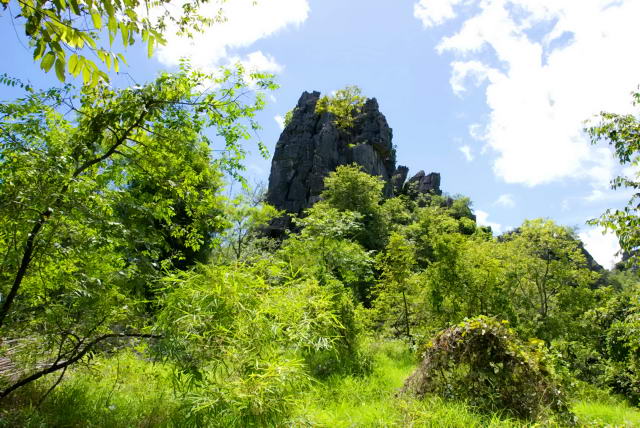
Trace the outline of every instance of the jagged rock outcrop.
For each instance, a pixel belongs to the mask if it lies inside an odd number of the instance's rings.
[[[372,175],[380,176],[389,184],[385,189],[385,195],[390,196],[394,193],[390,181],[395,169],[395,153],[392,143],[392,131],[385,118],[380,112],[375,98],[367,100],[354,122],[353,128],[347,131],[337,128],[332,113],[316,114],[316,105],[320,96],[319,92],[304,92],[300,98],[289,123],[283,131],[277,144],[272,162],[267,201],[277,208],[295,214],[299,214],[318,200],[323,188],[324,178],[338,166],[347,164],[356,163],[362,166],[364,171]]]
[[[409,172],[409,168],[405,166],[398,166],[392,178],[392,182],[393,190],[395,195],[402,194],[406,180]]]
[[[292,113],[291,119],[283,131],[276,145],[271,167],[267,197],[267,202],[277,208],[291,214],[300,214],[319,200],[324,184],[325,177],[339,166],[355,163],[362,166],[363,171],[382,178],[387,184],[384,190],[386,198],[406,191],[411,183],[415,183],[410,187],[418,192],[441,194],[440,186],[440,175],[436,173],[426,175],[423,170],[407,182],[408,168],[403,166],[396,167],[395,150],[392,141],[392,130],[381,112],[375,98],[368,99],[354,118],[353,126],[347,130],[339,128],[336,124],[334,115],[330,113],[318,114],[315,109],[321,93],[304,91]],[[272,222],[271,232],[285,229],[289,222],[285,217]]]
[[[409,180],[405,186],[405,191],[411,195],[409,196],[414,196],[418,194],[433,194],[442,195],[442,192],[440,188],[440,182],[441,178],[439,173],[431,173],[427,175],[423,170],[421,170]]]

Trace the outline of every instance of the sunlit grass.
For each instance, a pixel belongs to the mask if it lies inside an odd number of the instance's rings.
[[[39,408],[29,405],[29,400],[35,405],[48,385],[43,383],[36,388],[26,389],[15,395],[0,412],[0,427],[187,427],[184,410],[179,399],[175,397],[168,366],[151,362],[132,352],[123,352],[107,358],[98,358],[92,362],[91,368],[78,367],[49,395]],[[386,342],[369,346],[374,362],[372,372],[365,376],[350,376],[338,375],[314,383],[312,388],[300,395],[294,414],[282,426],[305,427],[484,427],[549,427],[558,426],[552,421],[530,423],[499,414],[487,415],[478,413],[462,402],[453,402],[434,397],[419,400],[399,393],[404,381],[416,366],[415,358],[403,342]],[[572,408],[578,419],[577,426],[592,427],[640,427],[640,411],[603,392],[594,390],[580,398]],[[21,408],[18,412],[6,410],[12,406]]]
[[[43,384],[37,385],[29,390],[23,390],[11,397],[10,404],[24,406],[18,414],[5,414],[0,417],[0,426],[50,427],[132,427],[170,426],[178,404],[173,395],[168,369],[162,365],[150,363],[131,352],[124,352],[109,358],[99,358],[92,362],[90,368],[79,367],[72,371],[58,387],[45,399],[39,407],[35,407],[43,393],[49,385]],[[27,398],[33,400],[31,407],[25,402]]]
[[[625,403],[621,402],[617,403],[592,402],[580,401],[573,408],[574,413],[578,416],[581,425],[592,427],[640,427],[640,411],[636,408],[631,407]]]
[[[374,367],[371,375],[364,377],[332,377],[307,393],[301,400],[295,421],[313,426],[334,427],[432,427],[499,427],[514,426],[514,422],[507,418],[501,418],[496,415],[487,417],[474,413],[463,403],[454,403],[434,398],[420,401],[399,393],[405,379],[414,369],[416,365],[415,358],[405,345],[399,342],[390,342],[374,347]]]
[[[372,373],[365,377],[333,377],[320,383],[301,398],[293,426],[347,427],[532,427],[553,427],[559,425],[552,420],[534,423],[515,419],[501,414],[485,415],[477,413],[464,403],[447,401],[436,397],[431,397],[421,400],[399,394],[404,381],[417,365],[406,345],[399,342],[389,342],[374,346],[374,367]],[[572,409],[578,418],[577,426],[612,427],[640,427],[640,411],[602,392],[602,396],[610,397],[610,403],[598,398],[580,400]]]

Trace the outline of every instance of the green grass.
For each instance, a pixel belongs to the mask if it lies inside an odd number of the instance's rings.
[[[174,420],[178,405],[173,396],[168,368],[161,365],[151,363],[140,358],[131,352],[124,352],[110,358],[99,358],[93,361],[90,368],[82,367],[76,368],[37,408],[36,405],[51,383],[42,382],[9,397],[9,401],[0,412],[0,426],[49,427],[150,427],[169,425]]]
[[[373,372],[368,377],[337,376],[319,384],[302,397],[294,419],[295,424],[302,425],[326,427],[455,427],[501,427],[514,426],[516,422],[508,418],[502,418],[498,415],[485,416],[474,413],[462,403],[454,403],[435,398],[418,400],[399,394],[405,378],[415,369],[416,364],[413,356],[401,342],[389,342],[374,347],[374,363]]]
[[[23,390],[13,396],[0,410],[0,427],[130,427],[185,426],[185,410],[174,394],[170,374],[170,367],[149,362],[132,352],[125,352],[108,358],[98,358],[92,362],[91,368],[78,367],[51,393],[38,409],[34,407],[53,379]],[[370,346],[374,361],[372,372],[366,376],[334,376],[322,381],[315,382],[313,388],[302,393],[290,418],[283,426],[304,427],[500,427],[540,427],[555,426],[552,421],[535,424],[526,423],[500,414],[488,415],[479,414],[462,402],[453,402],[434,397],[418,400],[398,393],[406,377],[414,370],[416,362],[406,346],[399,342],[387,342]],[[585,388],[572,409],[578,418],[578,426],[591,427],[640,427],[640,411],[626,404],[620,399],[596,390]]]
[[[374,371],[367,377],[337,376],[320,383],[301,397],[293,424],[297,426],[340,427],[521,427],[546,427],[559,426],[552,420],[536,423],[530,423],[499,414],[485,415],[477,413],[464,403],[447,401],[436,397],[419,400],[398,394],[407,376],[414,370],[416,365],[412,355],[402,343],[388,342],[372,349],[374,356]],[[640,411],[601,391],[591,393],[575,403],[572,409],[578,418],[578,426],[589,427],[640,427]]]
[[[572,409],[578,417],[580,422],[583,426],[596,427],[640,427],[640,413],[637,408],[630,407],[624,402],[613,403],[607,402],[590,402],[580,401]]]

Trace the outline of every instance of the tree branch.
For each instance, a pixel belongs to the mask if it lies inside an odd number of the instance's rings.
[[[89,168],[109,158],[120,146],[126,142],[131,132],[142,124],[148,113],[149,106],[146,105],[139,117],[133,122],[106,152],[99,156],[86,162],[74,171],[71,181],[64,185],[58,196],[51,205],[45,211],[41,212],[26,240],[22,259],[11,288],[0,310],[0,329],[3,325],[6,317],[21,286],[23,280],[31,263],[36,242],[39,233],[53,212],[53,209],[58,207],[61,203],[64,195],[70,187],[72,180],[76,178]]]
[[[93,349],[94,346],[103,341],[110,338],[163,338],[159,335],[136,333],[127,334],[123,333],[117,334],[111,333],[113,334],[106,334],[98,337],[86,344],[82,349],[78,349],[77,353],[73,356],[62,362],[56,362],[48,367],[21,379],[6,389],[0,392],[0,400],[4,399],[7,396],[14,391],[32,382],[37,380],[46,375],[64,369],[77,362]]]

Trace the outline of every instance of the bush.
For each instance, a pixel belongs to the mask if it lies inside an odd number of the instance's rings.
[[[569,421],[573,419],[552,367],[549,355],[540,340],[526,346],[518,340],[506,321],[499,322],[493,318],[481,316],[462,322],[440,332],[425,346],[421,364],[405,382],[404,391],[421,396],[431,393],[450,399],[466,401],[484,412],[504,411],[517,417],[534,420],[543,418],[550,412],[555,413],[562,419]]]
[[[195,272],[182,272],[168,278],[164,308],[159,311],[157,329],[163,338],[155,349],[163,359],[173,362],[177,367],[173,380],[190,422],[198,426],[257,426],[276,425],[286,418],[298,393],[309,387],[310,375],[325,375],[340,371],[357,371],[365,367],[359,351],[359,330],[351,291],[338,282],[322,284],[308,276],[293,277],[272,260],[271,265],[199,266]]]
[[[618,294],[609,288],[603,288],[597,292],[605,299],[600,306],[589,311],[584,315],[583,320],[594,332],[595,348],[600,355],[601,367],[598,379],[585,379],[599,385],[609,387],[613,392],[623,395],[634,405],[640,404],[640,297],[640,286],[635,284]]]
[[[316,110],[316,114],[331,113],[334,118],[334,122],[338,128],[348,132],[353,126],[357,115],[361,110],[367,98],[363,96],[360,88],[356,86],[347,86],[337,91],[331,96],[324,96],[317,101]]]

